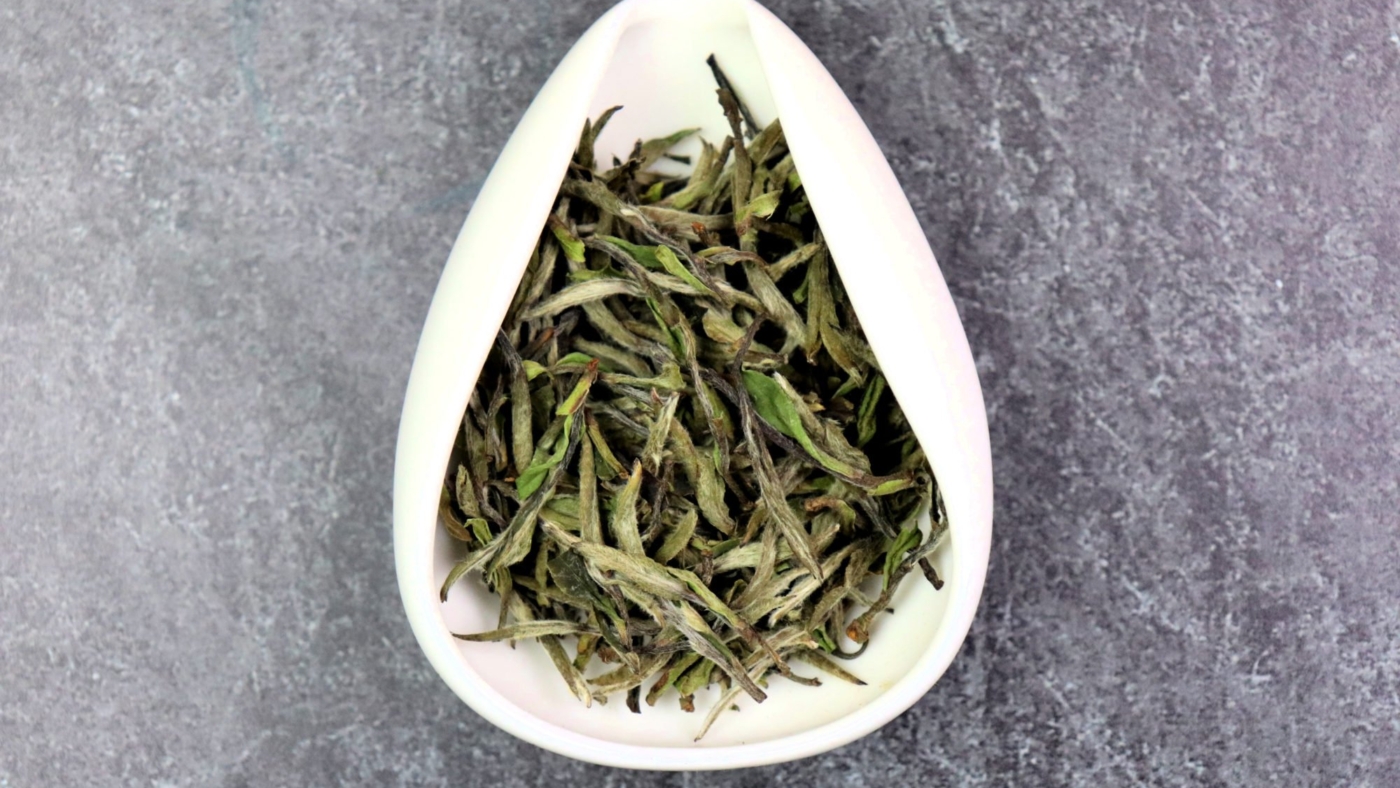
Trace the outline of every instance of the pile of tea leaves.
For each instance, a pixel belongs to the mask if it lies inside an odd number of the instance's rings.
[[[627,160],[603,167],[594,158],[594,142],[617,108],[586,125],[553,209],[470,400],[441,502],[441,520],[466,552],[442,585],[442,598],[473,569],[502,600],[496,630],[456,636],[467,641],[538,640],[575,696],[588,705],[620,692],[633,712],[674,690],[683,709],[693,711],[695,693],[717,682],[723,690],[699,734],[743,692],[762,702],[770,673],[813,686],[795,662],[846,681],[862,683],[835,660],[858,655],[902,580],[917,567],[937,589],[941,584],[929,558],[947,531],[946,517],[924,453],[882,376],[833,265],[777,121],[758,131],[716,68],[731,133],[717,148],[704,141],[689,177],[668,176],[655,171],[671,150],[695,129],[636,144]],[[921,512],[932,511],[928,538],[916,526]],[[594,659],[611,668],[585,679]],[[843,635],[860,648],[843,652]]]

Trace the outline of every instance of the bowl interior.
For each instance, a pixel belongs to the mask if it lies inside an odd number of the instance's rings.
[[[909,577],[894,599],[895,614],[883,616],[863,657],[845,665],[868,683],[861,688],[827,676],[819,688],[802,687],[778,678],[771,683],[768,700],[758,705],[745,696],[738,701],[740,712],[726,712],[698,745],[693,740],[718,690],[696,696],[696,713],[681,712],[673,691],[638,716],[628,712],[619,694],[605,706],[585,707],[570,695],[541,647],[536,644],[457,643],[463,668],[477,675],[496,704],[510,704],[544,722],[596,740],[653,747],[717,747],[774,740],[820,727],[863,707],[895,685],[927,651],[937,635],[946,605],[958,580],[952,546],[943,549],[935,561],[949,586],[937,593],[917,575]],[[774,104],[745,19],[737,6],[665,4],[665,15],[647,12],[664,4],[642,5],[621,39],[590,106],[590,118],[612,106],[622,105],[599,140],[599,157],[625,156],[636,139],[660,136],[684,127],[700,127],[702,136],[717,144],[728,131],[705,58],[713,53],[761,125],[775,117]],[[474,576],[456,586],[440,612],[445,626],[456,633],[495,628],[500,603]],[[432,562],[436,583],[443,581],[458,555],[459,546],[439,529]],[[699,141],[693,138],[679,152],[698,151]],[[814,669],[796,664],[799,674],[819,675]],[[604,666],[594,665],[593,674],[604,672]]]

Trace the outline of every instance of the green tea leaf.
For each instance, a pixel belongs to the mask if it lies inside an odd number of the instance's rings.
[[[642,459],[648,469],[654,474],[658,474],[662,465],[664,449],[675,418],[676,408],[680,399],[679,394],[673,392],[668,396],[650,429],[650,433],[642,452]]]
[[[548,473],[564,459],[568,448],[573,416],[566,416],[562,429],[555,440],[553,452],[543,459],[536,458],[528,468],[518,476],[515,483],[517,494],[522,500],[528,498],[538,489]]]
[[[702,317],[702,329],[709,338],[715,341],[733,345],[738,343],[744,337],[745,331],[734,323],[731,317],[710,307]]]
[[[797,442],[824,466],[840,474],[853,477],[863,475],[859,469],[830,455],[814,443],[803,426],[799,410],[779,383],[762,373],[746,370],[743,374],[744,385],[753,400],[755,409],[763,420]]]
[[[634,283],[625,279],[605,278],[572,284],[526,311],[521,318],[525,320],[532,320],[557,314],[571,308],[585,305],[608,297],[620,295],[637,296],[641,295],[641,289]]]
[[[590,362],[583,376],[578,382],[567,398],[557,408],[556,415],[565,416],[571,416],[577,413],[582,406],[594,381],[596,380],[598,363],[594,360]],[[567,424],[565,429],[567,433]]]
[[[681,425],[673,423],[670,436],[670,445],[674,456],[696,492],[696,502],[707,522],[722,533],[728,535],[734,533],[735,525],[724,499],[725,488],[716,468],[710,459],[697,450],[690,435]]]
[[[758,548],[756,560],[753,565],[754,571],[744,592],[735,602],[741,609],[756,600],[769,581],[774,577],[778,560],[792,557],[792,550],[786,539],[783,544],[784,550],[779,549],[778,540],[779,528],[764,528],[760,543],[749,546]],[[767,507],[763,507],[766,516]]]
[[[614,106],[604,111],[593,123],[585,122],[575,159],[579,166],[587,170],[592,169],[595,165],[595,155],[594,150],[597,138],[613,115],[620,110],[622,106]]]
[[[537,362],[530,360],[523,360],[522,364],[526,372],[527,380],[532,381],[540,375],[546,372],[547,368]]]
[[[848,442],[840,425],[813,412],[812,407],[783,374],[775,371],[771,377],[779,386],[796,412],[804,430],[822,453],[836,462],[822,462],[825,466],[839,473],[843,473],[842,466],[854,469],[855,473],[844,473],[848,476],[863,477],[870,472],[870,461],[868,456]]]
[[[481,513],[473,481],[468,468],[466,464],[460,464],[458,468],[455,483],[455,493],[458,506],[469,518],[480,518]]]
[[[637,523],[637,504],[643,476],[641,462],[637,461],[634,465],[627,483],[612,500],[612,512],[609,523],[610,530],[620,549],[634,556],[644,556],[645,552],[641,540]]]
[[[707,295],[714,295],[713,291],[698,278],[684,265],[670,248],[665,246],[656,246],[655,251],[655,257],[666,271],[679,278],[695,289]]]
[[[871,496],[883,496],[909,489],[914,486],[914,480],[908,476],[890,479],[881,482],[870,490]]]
[[[678,365],[669,361],[663,364],[661,374],[649,377],[638,377],[630,375],[611,373],[604,373],[600,376],[605,383],[616,385],[633,386],[644,390],[655,389],[660,391],[675,392],[684,391],[687,386],[686,382]]]
[[[655,321],[660,333],[666,340],[667,345],[674,357],[679,359],[684,357],[684,349],[678,337],[662,312],[659,303],[651,298],[646,298],[645,302],[650,313]]]
[[[596,419],[590,411],[584,410],[589,434],[597,459],[603,464],[598,471],[600,479],[606,481],[618,476],[625,478],[628,476],[628,472],[612,451],[601,430]]]
[[[663,566],[648,558],[627,553],[624,550],[577,541],[570,546],[584,557],[594,579],[601,585],[614,585],[618,583],[627,583],[644,592],[664,599],[679,600],[686,596],[685,584],[671,576]],[[611,576],[600,580],[594,571],[611,573]]]
[[[533,410],[529,382],[525,368],[522,364],[513,366],[510,384],[511,426],[511,455],[515,472],[520,475],[530,466],[536,440],[533,429]]]
[[[656,701],[664,690],[674,686],[683,673],[699,660],[700,656],[693,652],[682,652],[674,655],[659,675],[655,683],[646,696],[646,701],[649,706],[654,706]]]
[[[767,509],[768,516],[781,531],[798,562],[815,577],[822,578],[822,568],[813,549],[807,532],[786,500],[784,490],[774,471],[770,454],[765,444],[757,440],[755,421],[759,418],[748,399],[741,398],[741,414],[745,438],[748,445],[754,474],[759,487],[762,502]]]
[[[641,378],[651,374],[651,368],[635,353],[610,345],[581,338],[574,339],[574,345],[578,350],[600,360],[600,369],[610,372],[622,372]]]
[[[602,240],[621,249],[628,254],[638,263],[647,269],[660,270],[664,267],[657,256],[657,250],[662,247],[639,245],[614,236],[601,236]]]
[[[714,663],[755,700],[761,702],[766,699],[766,695],[749,676],[742,663],[728,647],[723,640],[716,635],[704,618],[684,601],[665,604],[664,611],[667,622],[682,634],[695,652]]]
[[[490,542],[494,537],[486,520],[481,518],[473,518],[467,521],[467,525],[470,526],[476,539],[484,545]]]
[[[822,671],[849,683],[859,686],[866,686],[866,682],[841,667],[821,653],[810,649],[801,649],[794,654],[794,658],[802,661]],[[836,645],[828,638],[823,642],[819,640],[823,649],[829,652],[836,650]]]
[[[759,195],[748,202],[744,216],[757,216],[765,219],[771,217],[778,206],[782,195],[782,190],[764,193]]]
[[[654,224],[655,228],[666,234],[678,239],[695,242],[700,240],[695,227],[708,231],[719,231],[734,228],[734,217],[729,214],[700,214],[677,210],[660,206],[637,206],[637,212]]]
[[[596,634],[596,632],[569,621],[549,620],[520,622],[485,632],[465,634],[453,633],[453,637],[460,640],[476,642],[489,642],[530,638],[537,638],[549,635],[563,635]]]
[[[752,262],[766,265],[764,258],[754,252],[747,252],[725,246],[707,247],[695,255],[709,263],[715,263],[725,265],[732,265],[743,262]]]
[[[767,266],[767,270],[771,278],[775,281],[779,280],[795,267],[808,263],[816,254],[824,249],[824,244],[818,241],[803,245],[784,256],[772,264]]]
[[[689,712],[693,712],[693,695],[711,684],[712,675],[716,667],[715,663],[696,654],[697,661],[677,679],[675,684],[677,692],[681,697],[681,704],[683,709]],[[736,689],[736,698],[738,693]]]
[[[922,539],[922,534],[916,526],[910,526],[902,531],[891,544],[886,555],[883,572],[884,578],[884,586],[888,589],[895,570],[901,561],[905,553],[917,546]]]
[[[440,496],[439,516],[445,528],[452,537],[464,542],[471,542],[473,537],[463,521],[454,510],[452,504],[452,494],[445,483]]]
[[[577,263],[583,263],[585,259],[585,245],[575,234],[559,221],[555,220],[549,223],[549,227],[562,248],[567,259]]]
[[[558,369],[569,366],[586,366],[594,362],[595,358],[586,353],[574,351],[567,354],[561,357],[553,364],[553,368]],[[527,361],[527,365],[531,363]]]
[[[603,539],[597,498],[598,494],[597,479],[595,467],[595,451],[589,430],[583,430],[580,437],[579,478],[578,506],[579,510],[580,534],[585,541],[602,544]]]
[[[571,663],[557,637],[552,635],[540,635],[538,639],[573,695],[587,707],[591,706],[593,698],[579,670]],[[520,622],[532,622],[536,620],[535,612],[527,602],[516,595],[510,601],[511,614]],[[594,637],[585,632],[580,638]]]
[[[482,548],[473,552],[454,564],[440,589],[440,601],[445,602],[450,588],[471,571],[479,568],[499,551],[499,543],[493,542]]]
[[[643,169],[652,165],[677,144],[700,131],[700,128],[686,128],[664,137],[648,140],[641,145],[641,164]]]
[[[787,355],[796,347],[800,345],[805,337],[806,325],[790,302],[763,268],[753,263],[745,263],[744,267],[750,288],[761,303],[764,312],[783,329],[786,336],[785,343],[779,352],[783,355]]]
[[[661,545],[656,551],[655,560],[663,564],[670,562],[690,543],[698,523],[698,513],[693,507],[683,510],[679,518],[671,527]]]
[[[489,571],[518,564],[528,555],[541,509],[552,498],[559,474],[552,472],[537,485],[537,490],[526,499],[507,527],[488,547],[496,549],[496,554],[490,557]],[[559,439],[566,443],[571,433],[566,430]]]

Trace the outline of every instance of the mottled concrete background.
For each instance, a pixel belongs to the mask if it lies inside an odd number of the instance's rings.
[[[433,674],[413,643],[397,598],[390,551],[391,451],[411,354],[438,272],[480,182],[536,88],[607,1],[232,2],[4,0],[0,11],[0,786],[135,785],[958,785],[1400,785],[1400,427],[1400,3],[784,0],[772,3],[844,85],[899,172],[957,298],[983,376],[997,472],[997,533],[983,606],[959,661],[922,703],[877,734],[825,757],[743,773],[653,776],[580,765],[511,739],[469,712]]]

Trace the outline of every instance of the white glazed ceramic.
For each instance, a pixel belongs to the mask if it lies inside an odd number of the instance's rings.
[[[449,257],[427,317],[408,385],[397,449],[394,495],[394,540],[399,586],[412,629],[431,663],[452,689],[485,719],[525,740],[573,758],[614,766],[655,769],[716,769],[769,764],[809,756],[845,744],[882,726],[922,697],[953,660],[974,616],[987,568],[992,507],[990,454],[984,407],[973,361],[957,313],[923,233],[889,166],[851,104],[816,58],[778,19],[752,0],[625,0],[602,17],[574,46],[531,104],[484,185]],[[938,593],[916,576],[904,583],[894,603],[897,613],[880,619],[867,652],[849,666],[869,683],[861,688],[831,679],[815,690],[775,679],[763,705],[742,698],[740,712],[726,712],[700,743],[693,740],[712,696],[697,696],[697,714],[681,713],[672,695],[632,716],[618,697],[609,705],[586,708],[571,696],[539,646],[459,642],[450,633],[494,628],[499,603],[473,577],[455,587],[447,605],[436,594],[456,554],[436,521],[439,492],[464,406],[547,215],[584,120],[615,104],[625,105],[600,138],[600,156],[625,155],[633,141],[696,125],[715,143],[727,132],[705,59],[713,51],[761,125],[780,115],[792,153],[844,283],[890,384],[925,449],[944,493],[952,536],[935,560],[947,585]]]

